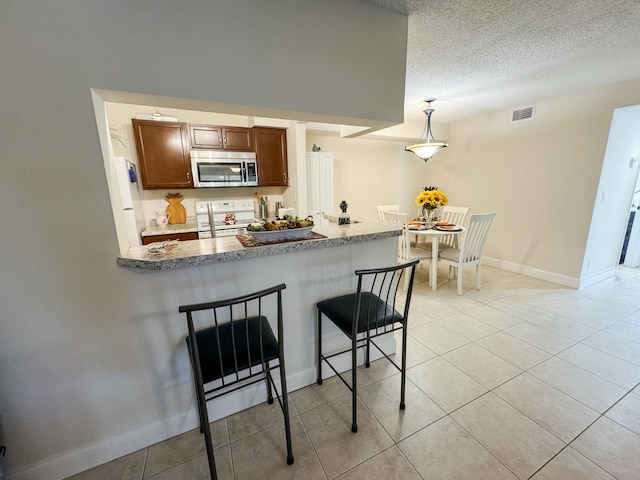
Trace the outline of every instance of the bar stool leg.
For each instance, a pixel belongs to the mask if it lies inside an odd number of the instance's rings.
[[[273,381],[269,368],[269,362],[266,362],[263,367],[265,369],[266,375],[265,373],[265,378],[267,386],[267,392],[268,396],[267,400],[269,404],[273,404],[274,400],[271,382],[273,382]]]
[[[366,335],[366,346],[365,351],[366,355],[365,362],[365,367],[368,368],[370,367],[370,332],[367,328]]]
[[[201,431],[204,435],[205,444],[211,480],[217,480],[217,476],[212,441],[206,404],[206,399],[204,391],[204,384],[200,367],[196,351],[192,351],[192,362],[195,367],[194,372],[194,376],[196,380],[196,390],[197,402],[200,416],[201,426]]]
[[[354,336],[352,340],[352,426],[351,428],[352,432],[356,433],[358,429],[357,424],[357,358],[357,336]]]
[[[199,417],[200,424],[199,428],[201,435],[204,431],[203,427],[205,424],[205,420],[202,415],[203,409],[206,409],[206,400],[204,407],[201,403],[201,399],[199,394],[196,394],[196,398]],[[189,355],[192,366],[192,373],[193,377],[194,385],[198,385],[198,381],[197,376],[195,373],[195,364],[193,358],[194,358],[189,345],[188,347],[189,351]]]
[[[317,384],[320,385],[322,384],[322,338],[322,314],[318,308],[317,310],[317,371]]]
[[[291,466],[294,462],[294,459],[292,451],[292,447],[290,425],[288,402],[288,395],[286,382],[286,378],[283,353],[281,353],[279,361],[280,367],[281,388],[282,394],[282,407],[284,416],[287,451],[287,464]]]
[[[402,343],[401,376],[401,392],[400,409],[405,411],[405,396],[406,374],[406,367],[407,345],[407,330],[405,325],[402,329]]]

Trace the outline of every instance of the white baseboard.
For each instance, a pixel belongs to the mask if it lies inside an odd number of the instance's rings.
[[[579,288],[584,288],[604,280],[611,277],[615,275],[616,271],[616,267],[612,267],[612,268],[601,271],[581,278],[580,281]]]
[[[483,264],[504,270],[513,272],[558,284],[573,288],[579,288],[581,282],[579,278],[571,277],[547,271],[525,266],[518,264],[485,256],[482,260]]]

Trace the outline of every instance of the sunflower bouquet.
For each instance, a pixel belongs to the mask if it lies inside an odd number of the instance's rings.
[[[448,199],[446,195],[436,187],[424,187],[424,190],[419,193],[415,200],[416,205],[420,207],[425,210],[432,211],[441,206],[448,205]]]

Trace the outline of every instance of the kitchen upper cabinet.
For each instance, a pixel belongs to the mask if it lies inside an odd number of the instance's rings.
[[[240,151],[253,151],[253,140],[252,129],[241,127],[227,127],[211,125],[207,125],[189,124],[189,135],[192,149],[210,149]]]
[[[222,129],[224,150],[253,151],[253,140],[252,129],[239,127],[223,127]]]
[[[196,149],[223,149],[223,140],[222,127],[219,127],[211,125],[205,125],[189,124],[189,135],[191,143],[191,148]]]
[[[189,152],[189,136],[187,123],[132,119],[141,176],[141,181],[144,189],[193,188]]]
[[[258,174],[258,182],[259,186],[288,186],[288,171],[287,152],[286,129],[261,127],[254,127],[253,132]]]

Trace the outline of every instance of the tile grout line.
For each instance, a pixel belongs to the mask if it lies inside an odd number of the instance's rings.
[[[581,431],[562,448],[529,477],[528,478],[530,479],[568,447],[570,447],[573,442],[584,433],[599,420],[603,417],[622,400],[632,393],[632,391],[640,385],[640,381],[628,391],[619,399],[602,413]],[[599,465],[578,451],[583,456],[596,465],[604,471],[615,477],[612,473],[606,470],[603,466]],[[606,418],[635,434],[635,432],[629,430],[626,426],[622,425],[606,416]]]

